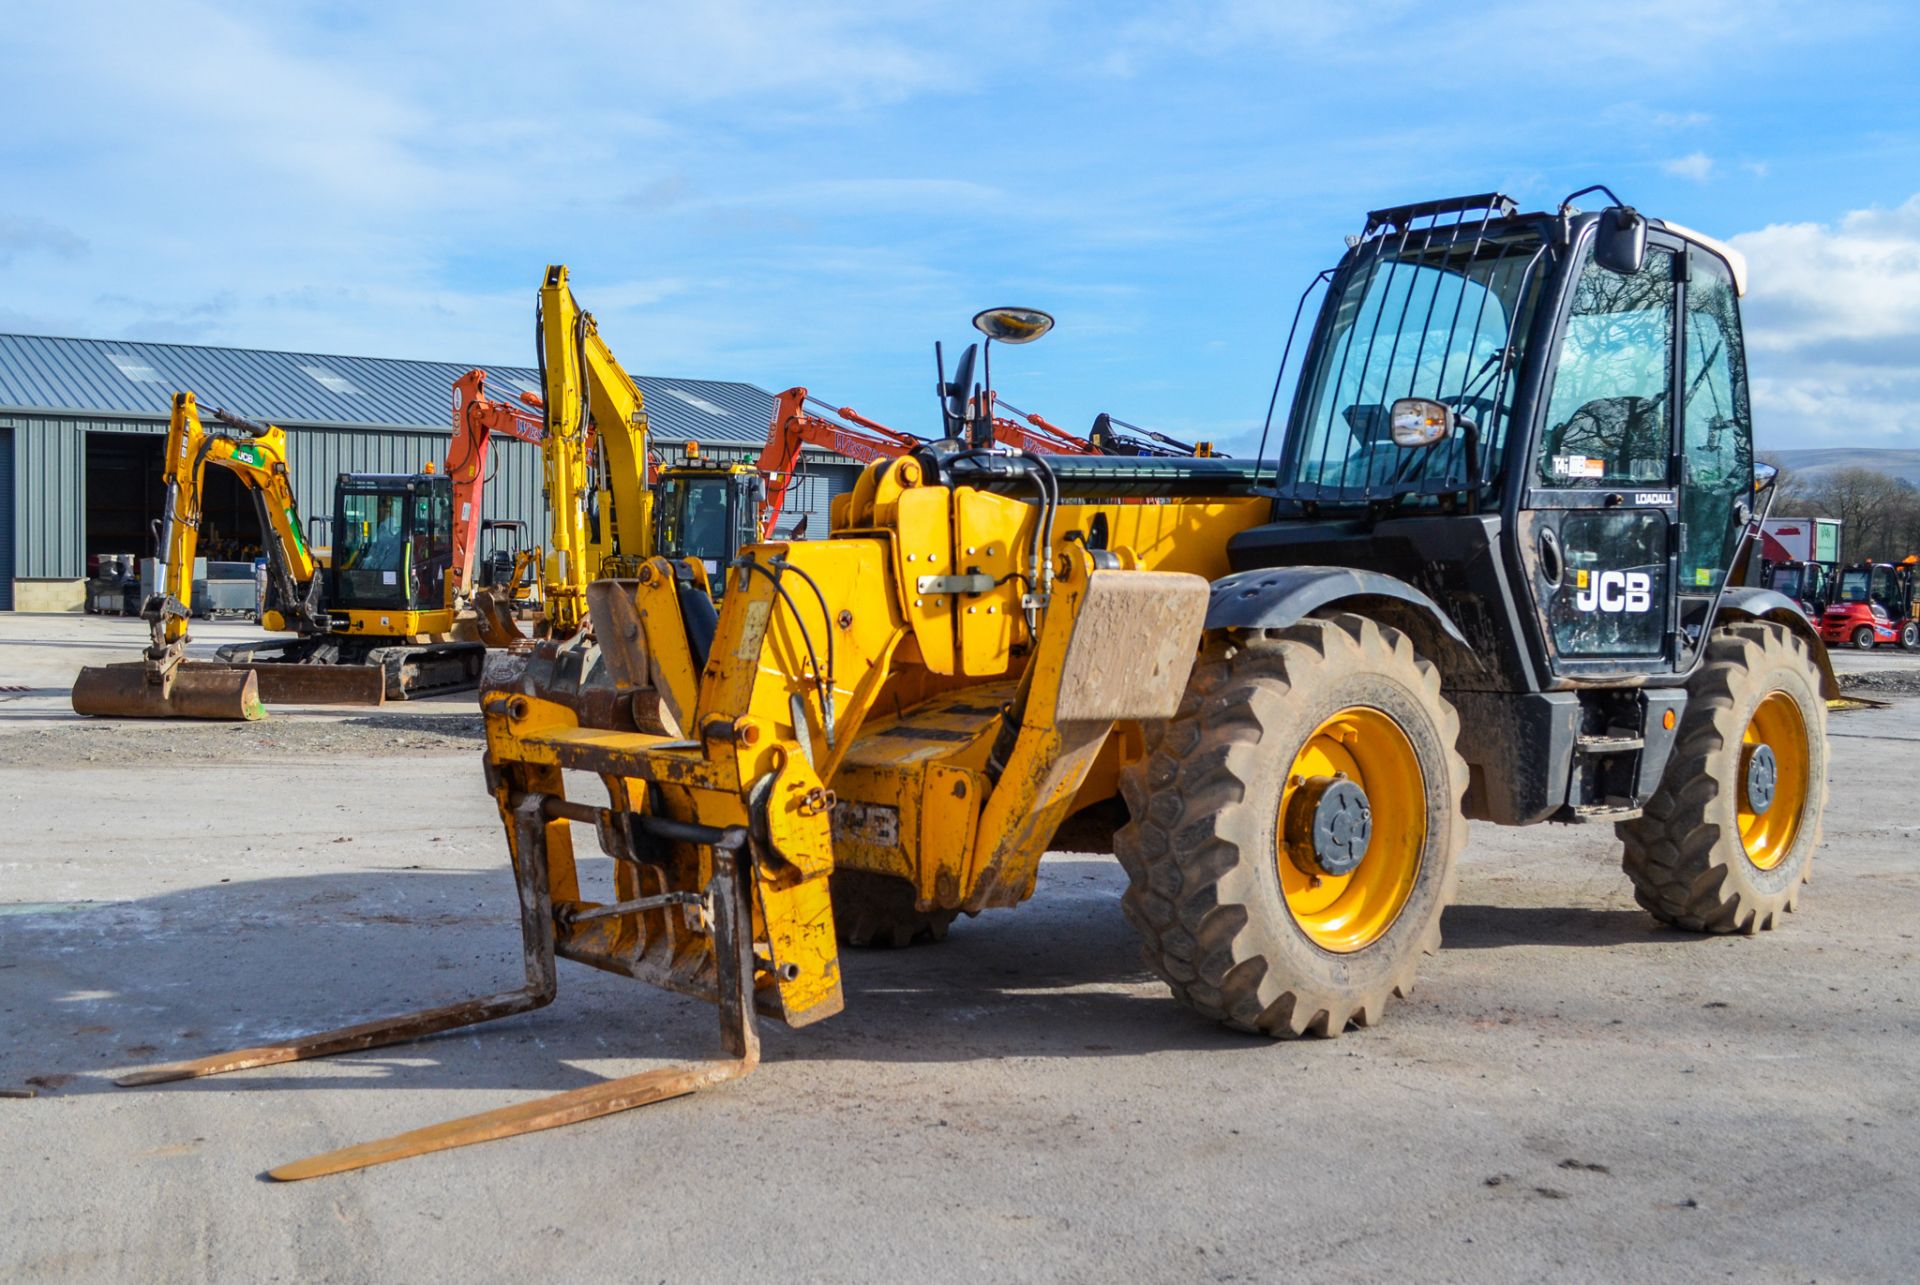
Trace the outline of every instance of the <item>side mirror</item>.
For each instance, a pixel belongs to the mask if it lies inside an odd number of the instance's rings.
[[[1647,220],[1631,207],[1611,206],[1602,211],[1595,234],[1594,261],[1604,269],[1624,275],[1633,275],[1640,271],[1645,261],[1647,242]]]
[[[970,344],[957,360],[952,381],[948,383],[945,392],[949,431],[964,431],[968,417],[968,405],[971,395],[974,369],[979,346]]]
[[[1455,428],[1455,413],[1452,407],[1444,403],[1424,398],[1401,398],[1393,402],[1390,409],[1390,436],[1395,445],[1405,448],[1430,446],[1449,436]]]

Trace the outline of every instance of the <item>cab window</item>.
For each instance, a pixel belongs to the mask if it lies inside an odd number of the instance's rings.
[[[1672,447],[1671,382],[1675,300],[1673,257],[1650,247],[1641,271],[1627,276],[1594,264],[1590,237],[1562,341],[1537,462],[1537,482],[1548,487],[1587,488],[1666,484]]]
[[[1717,592],[1741,535],[1736,504],[1751,492],[1753,473],[1750,421],[1741,329],[1736,294],[1729,270],[1716,256],[1693,254],[1686,291],[1684,336],[1682,520],[1686,530],[1681,556],[1682,592]]]

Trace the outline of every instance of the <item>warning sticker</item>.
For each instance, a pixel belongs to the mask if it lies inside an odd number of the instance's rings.
[[[1575,455],[1554,455],[1551,460],[1552,471],[1555,476],[1580,479],[1602,479],[1605,475],[1605,463],[1604,459]]]

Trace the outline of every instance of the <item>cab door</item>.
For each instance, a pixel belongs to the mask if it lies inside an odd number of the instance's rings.
[[[1702,644],[1710,618],[1751,516],[1753,500],[1753,453],[1743,339],[1736,291],[1730,270],[1721,259],[1697,247],[1686,248],[1681,296],[1680,469],[1680,524],[1677,543],[1678,657],[1684,666]]]
[[[1581,243],[1579,269],[1552,337],[1553,367],[1546,372],[1539,421],[1519,518],[1522,545],[1551,670],[1560,677],[1669,671],[1674,666],[1674,584],[1680,528],[1675,390],[1678,382],[1680,284],[1684,268],[1680,242],[1655,234],[1638,273],[1620,274],[1594,263],[1591,235]]]

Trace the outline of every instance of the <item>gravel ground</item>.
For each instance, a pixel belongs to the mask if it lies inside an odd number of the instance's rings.
[[[479,713],[426,713],[366,714],[311,720],[282,717],[251,723],[215,723],[187,721],[75,721],[23,732],[0,732],[0,767],[28,766],[82,768],[128,767],[157,762],[224,764],[348,757],[385,757],[479,751],[484,739],[483,721]]]
[[[248,727],[97,727],[61,714],[54,652],[12,650],[0,616],[0,663],[36,671],[39,691],[0,705],[0,798],[10,837],[0,860],[0,1089],[36,1095],[0,1098],[0,1278],[11,1280],[573,1278],[1083,1280],[1913,1280],[1920,1252],[1920,856],[1910,804],[1920,748],[1920,699],[1834,716],[1827,840],[1799,913],[1757,938],[1705,938],[1659,929],[1634,905],[1605,827],[1474,828],[1440,951],[1379,1026],[1335,1040],[1273,1044],[1227,1032],[1184,1011],[1140,968],[1110,858],[1051,853],[1031,904],[959,923],[944,945],[846,956],[847,1012],[809,1029],[766,1029],[766,1065],[739,1085],[591,1123],[291,1186],[261,1181],[265,1168],[317,1151],[712,1052],[713,1015],[699,1003],[566,963],[553,1007],[413,1046],[146,1089],[113,1089],[115,1071],[493,992],[518,981],[514,902],[498,818],[480,783],[476,716],[457,707],[288,714]],[[608,878],[597,858],[581,864],[590,891]]]
[[[1897,669],[1854,671],[1841,671],[1838,675],[1843,689],[1849,692],[1857,692],[1877,697],[1888,695],[1920,695],[1920,668],[1904,667]]]

